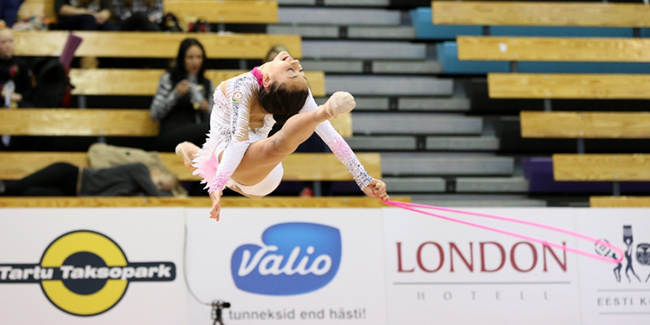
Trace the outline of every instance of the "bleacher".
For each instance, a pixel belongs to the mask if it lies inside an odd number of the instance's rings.
[[[425,204],[456,206],[586,206],[593,195],[647,195],[649,189],[645,181],[630,182],[611,179],[555,181],[553,154],[610,154],[625,158],[630,154],[646,154],[650,152],[643,144],[647,136],[644,130],[648,100],[649,46],[645,37],[650,34],[649,7],[639,3],[547,2],[433,1],[429,7],[415,8],[383,0],[320,1],[310,0],[277,0],[276,14],[258,18],[266,21],[250,22],[217,18],[208,20],[221,25],[243,23],[263,24],[267,33],[219,33],[194,36],[207,37],[216,47],[205,50],[213,61],[247,58],[231,68],[211,70],[213,82],[237,73],[266,53],[248,47],[243,53],[218,50],[234,44],[271,44],[283,37],[298,52],[305,70],[314,71],[309,77],[318,102],[323,103],[329,94],[340,90],[349,91],[356,97],[357,107],[346,121],[350,145],[358,153],[380,153],[382,174],[392,195],[403,195]],[[73,91],[77,99],[128,96],[150,96],[155,89],[144,86],[162,73],[157,67],[149,70],[140,69],[128,80],[141,82],[141,86],[122,84],[94,88],[82,86]],[[149,48],[124,54],[92,52],[91,48],[101,48],[102,39],[84,44],[78,55],[121,58],[174,57],[174,52],[167,53]],[[88,70],[72,69],[73,84],[84,84],[133,69],[112,69]],[[57,51],[46,45],[47,50],[37,49],[29,55],[57,55]],[[182,7],[185,0],[165,0],[168,5]],[[607,201],[611,205],[612,200],[593,197],[590,203]],[[194,9],[211,1],[194,1]],[[333,191],[346,187],[334,182]],[[95,34],[79,34],[93,39]],[[107,133],[92,136],[113,137]]]
[[[173,11],[176,15],[189,21],[200,19],[219,24],[219,33],[152,33],[130,32],[96,32],[74,31],[83,41],[74,56],[86,57],[115,58],[108,63],[134,59],[170,59],[175,57],[181,40],[187,37],[198,38],[205,47],[208,60],[229,62],[234,60],[240,69],[222,68],[207,70],[205,75],[216,84],[247,71],[264,57],[269,48],[277,44],[285,44],[294,57],[302,57],[301,35],[284,34],[236,33],[224,32],[224,24],[271,24],[278,20],[278,6],[276,1],[203,1],[165,0],[166,11]],[[73,66],[69,73],[72,86],[73,103],[79,103],[82,109],[69,108],[47,109],[12,109],[0,111],[0,119],[6,122],[0,126],[0,134],[15,136],[65,137],[71,141],[83,137],[103,141],[120,138],[127,144],[132,138],[135,148],[139,143],[137,139],[150,139],[158,135],[158,123],[151,120],[148,108],[131,104],[130,98],[146,97],[149,103],[156,90],[163,69],[132,69],[116,68],[84,69]],[[292,182],[314,181],[315,191],[319,195],[321,182],[353,183],[351,176],[340,162],[330,153],[297,153],[284,160],[285,170],[283,181]],[[66,161],[86,168],[89,164],[86,152],[62,152],[41,151],[37,152],[0,152],[0,180],[17,180],[53,162]],[[14,32],[16,43],[16,56],[31,57],[55,57],[60,55],[68,33],[63,31]],[[199,196],[184,200],[114,198],[78,201],[58,198],[52,201],[42,200],[45,207],[52,202],[56,205],[70,206],[135,205],[161,206],[177,204],[188,206],[209,206],[209,202]],[[331,197],[330,203],[323,199],[305,200],[301,201],[288,197],[281,199],[257,200],[247,206],[329,206],[334,207],[357,206],[379,206],[360,196],[361,192],[357,190],[352,194],[360,197]],[[20,18],[36,15],[54,20],[52,0],[28,0],[21,9]],[[183,166],[182,159],[171,153],[160,153],[163,163],[184,182],[196,183],[199,179]],[[324,72],[310,69],[306,73],[313,95],[326,97]],[[375,153],[359,153],[359,159],[374,177],[381,178],[380,156]],[[344,138],[352,135],[351,114],[346,114],[331,121]],[[119,104],[112,108],[86,108],[93,97]],[[26,200],[2,198],[1,206],[21,206]],[[233,206],[246,206],[245,202],[228,196],[226,201],[233,199]]]
[[[521,112],[520,138],[574,139],[574,154],[554,154],[567,150],[548,141],[545,153],[554,157],[524,157],[521,162],[532,193],[551,195],[573,194],[573,205],[581,201],[580,195],[601,194],[647,194],[650,189],[647,178],[642,171],[646,165],[645,156],[635,151],[620,153],[623,148],[614,145],[609,148],[614,154],[591,154],[584,139],[643,139],[649,136],[638,130],[648,121],[645,113],[625,112],[625,100],[647,101],[648,74],[647,63],[650,58],[650,43],[641,37],[650,23],[647,18],[650,7],[640,4],[562,3],[506,2],[455,2],[433,1],[433,24],[481,27],[481,36],[456,35],[456,42],[438,45],[439,52],[450,64],[443,63],[443,71],[452,73],[487,74],[488,99],[481,98],[471,101],[516,100]],[[582,112],[581,100],[606,101],[604,112],[587,111],[588,102]],[[541,102],[544,113],[531,112],[530,109],[540,109],[540,105],[526,105],[535,99]],[[602,28],[612,28],[621,34],[604,34]],[[558,100],[573,101],[559,107],[555,105]],[[586,34],[577,34],[568,29],[557,28],[571,28]],[[507,31],[515,25],[518,32]],[[573,103],[571,112],[564,111]]]

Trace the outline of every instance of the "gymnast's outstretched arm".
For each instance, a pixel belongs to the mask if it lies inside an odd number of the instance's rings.
[[[345,166],[351,174],[359,187],[367,196],[385,200],[389,198],[386,192],[386,184],[380,180],[374,179],[370,176],[347,143],[343,138],[334,128],[329,121],[323,121],[316,127],[315,131],[319,136],[328,146],[334,154]],[[309,89],[309,95],[300,113],[316,110],[318,107]],[[325,105],[331,104],[328,101]]]

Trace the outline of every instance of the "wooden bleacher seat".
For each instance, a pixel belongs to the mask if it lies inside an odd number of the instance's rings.
[[[23,136],[121,136],[152,137],[158,135],[158,122],[152,121],[148,110],[144,109],[12,109],[8,110],[0,110],[0,120],[4,122],[0,124],[0,134]]]
[[[554,179],[557,181],[650,181],[650,155],[646,154],[553,154],[553,165]]]
[[[518,37],[483,37],[459,36],[457,40],[458,48],[458,59],[463,60],[540,61],[572,61],[595,62],[650,62],[650,39],[602,38]]]
[[[650,207],[650,197],[636,196],[591,196],[590,199],[590,207],[605,208],[609,207],[612,208],[646,208]]]
[[[488,78],[489,98],[503,98],[576,99],[650,99],[650,75],[618,74],[561,74],[489,73]]]
[[[524,2],[461,1],[432,1],[433,24],[468,25],[503,25],[526,26],[598,26],[621,27],[650,27],[650,7],[643,4],[603,3],[594,3]]]
[[[260,0],[234,1],[234,0],[225,1],[205,0],[164,0],[164,10],[175,14],[179,19],[187,21],[199,18],[211,23],[238,23],[261,24],[273,24],[278,22],[278,1]]]
[[[650,138],[650,113],[641,112],[541,112],[520,111],[521,131],[522,137],[527,138]]]
[[[294,153],[283,160],[284,170],[283,180],[288,181],[351,181],[352,177],[345,167],[332,153]],[[1,152],[0,157],[0,180],[15,180],[26,176],[55,162],[66,162],[86,168],[89,164],[86,152],[73,153],[69,152]],[[180,180],[187,181],[201,180],[184,167],[182,159],[173,153],[160,153],[161,158],[167,167],[178,176]],[[381,170],[380,155],[376,153],[360,153],[356,155],[372,177],[381,178]]]
[[[203,44],[208,58],[213,59],[263,59],[267,53],[268,49],[277,44],[284,44],[295,58],[302,58],[301,43],[301,37],[297,35],[247,34],[195,33],[167,33],[133,32],[79,31],[73,33],[84,39],[75,53],[77,57],[151,58],[175,58],[181,41],[186,38],[196,38]],[[68,31],[48,31],[46,32],[15,32],[15,56],[60,56],[68,36]]]
[[[8,110],[0,110],[0,134],[20,136],[95,136],[154,137],[158,135],[158,122],[152,122],[148,109],[12,109]],[[351,114],[347,113],[329,121],[343,137],[352,137],[352,127]]]
[[[163,0],[164,11],[173,13],[182,20],[202,18],[202,19],[212,23],[236,23],[267,24],[276,23],[278,18],[277,10],[278,6],[277,1],[261,0],[233,1],[195,0]],[[18,16],[19,20],[25,19],[33,16],[44,17],[55,21],[56,17],[54,10],[54,0],[25,0],[19,9]]]
[[[31,197],[0,197],[0,208],[60,208],[83,207],[186,207],[207,208],[211,206],[211,199],[207,197],[173,198],[161,197]],[[365,197],[312,197],[308,198],[271,196],[259,199],[226,196],[221,199],[222,208],[264,208],[268,207],[277,208],[381,208],[387,206],[378,200]],[[411,202],[410,197],[392,197],[390,199],[405,202]]]
[[[113,96],[127,95],[140,96],[151,96],[155,95],[160,76],[164,73],[164,70],[156,69],[71,69],[69,74],[71,82],[75,87],[72,93],[74,95],[96,95]],[[321,71],[306,71],[305,74],[309,82],[312,93],[315,97],[322,97],[326,95],[325,84],[325,74]],[[206,70],[205,76],[213,82],[216,86],[221,82],[246,72],[245,70]],[[106,82],[106,80],[115,80],[120,82]]]

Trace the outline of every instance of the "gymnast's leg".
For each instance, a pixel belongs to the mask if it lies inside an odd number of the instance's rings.
[[[285,157],[294,152],[299,145],[310,137],[319,123],[352,110],[355,105],[354,98],[348,93],[336,93],[323,105],[319,106],[316,110],[295,115],[287,120],[282,129],[269,138],[251,144],[238,167],[231,177],[240,184],[248,186],[257,184],[265,178]],[[184,142],[177,145],[176,153],[184,159],[184,164],[188,169],[192,169],[191,162],[199,151],[199,147],[189,142]]]
[[[272,136],[266,139],[255,142],[249,147],[238,167],[231,177],[240,184],[248,186],[255,185],[261,181],[286,157],[295,151],[300,144],[308,139],[314,132],[317,125],[329,119],[351,111],[355,105],[354,98],[348,93],[341,92],[333,94],[328,101],[313,111],[297,114],[288,119],[282,128]]]

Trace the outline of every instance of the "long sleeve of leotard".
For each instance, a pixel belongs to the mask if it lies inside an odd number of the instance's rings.
[[[216,172],[215,176],[209,184],[207,184],[209,194],[216,190],[223,190],[241,161],[251,142],[248,135],[250,111],[249,108],[249,103],[257,88],[259,87],[254,76],[249,74],[245,74],[230,81],[226,86],[226,97],[231,107],[230,115],[213,114],[212,118],[223,119],[216,124],[224,125],[228,126],[219,130],[219,136],[229,138]],[[214,91],[222,91],[218,88]]]
[[[320,123],[316,128],[315,131],[319,136],[328,146],[334,154],[346,167],[353,177],[360,189],[364,189],[373,179],[368,173],[347,143],[334,128],[328,120]],[[318,106],[316,103],[309,89],[309,95],[300,113],[316,110]]]

